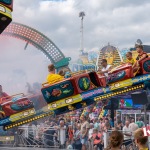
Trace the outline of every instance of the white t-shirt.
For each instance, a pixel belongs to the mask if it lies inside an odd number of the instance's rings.
[[[124,126],[123,129],[123,134],[131,134],[131,130],[130,130],[129,126],[127,127],[128,126]],[[128,136],[124,135],[124,140],[128,140],[131,139],[131,136]]]
[[[66,126],[65,126],[61,128],[60,126],[59,133],[59,137],[60,143],[61,145],[65,144],[66,138]]]
[[[93,133],[93,128],[91,129],[90,127],[89,132],[89,138],[91,138]]]
[[[130,123],[129,126],[130,130],[132,133],[132,139],[135,137],[133,136],[135,131],[138,129],[138,125],[135,123]]]
[[[105,67],[102,68],[102,71],[107,71],[111,66],[112,65],[107,65],[105,69]],[[104,73],[105,76],[108,77],[108,73]]]

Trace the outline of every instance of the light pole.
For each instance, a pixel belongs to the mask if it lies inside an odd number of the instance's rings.
[[[84,39],[83,32],[83,21],[85,14],[82,10],[79,14],[79,17],[81,17],[81,26],[80,30],[81,34],[80,43],[80,49],[82,55],[84,49],[83,44],[83,37]]]

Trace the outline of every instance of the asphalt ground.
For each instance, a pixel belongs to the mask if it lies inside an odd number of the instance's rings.
[[[60,150],[57,148],[40,148],[34,147],[36,148],[31,147],[33,148],[27,147],[0,147],[0,150]],[[63,150],[62,148],[61,150]],[[65,149],[64,148],[64,150],[65,150]]]

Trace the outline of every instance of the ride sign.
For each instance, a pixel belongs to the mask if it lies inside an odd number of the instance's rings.
[[[150,126],[146,126],[148,127],[144,127],[142,128],[144,133],[144,136],[150,136]]]

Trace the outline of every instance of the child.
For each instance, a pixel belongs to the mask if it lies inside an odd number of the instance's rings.
[[[138,55],[136,59],[137,60],[135,64],[133,66],[133,71],[136,75],[136,73],[140,73],[139,69],[140,71],[139,63],[143,60],[148,57],[147,53],[143,51],[143,46],[142,45],[138,45],[136,48],[136,50],[138,53]]]
[[[58,74],[55,73],[55,66],[52,64],[51,63],[48,67],[49,75],[48,73],[47,80],[48,85],[49,84],[53,84],[57,82],[62,81],[64,78]]]
[[[126,57],[127,61],[126,59],[126,63],[130,63],[130,64],[134,65],[135,62],[133,58],[132,57],[132,52],[127,52]]]
[[[148,57],[147,53],[143,51],[143,46],[142,45],[138,45],[136,48],[136,50],[138,53],[138,55],[136,59],[139,63],[140,62],[146,58]]]
[[[93,130],[92,140],[93,138],[93,145],[94,143],[93,147],[94,145],[94,150],[97,150],[99,148],[101,150],[102,150],[102,146],[101,141],[102,143],[101,137],[102,139],[101,135],[102,136],[99,132],[98,134],[98,131],[95,127]]]
[[[65,74],[66,73],[62,70],[61,69],[58,73],[59,75],[64,76]]]

